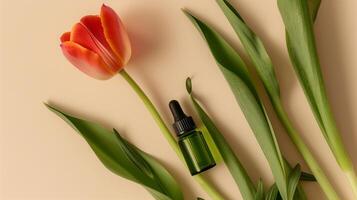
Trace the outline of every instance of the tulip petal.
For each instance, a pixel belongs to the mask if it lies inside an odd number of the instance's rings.
[[[119,17],[112,8],[109,7],[103,4],[101,10],[100,16],[102,23],[102,24],[104,31],[105,37],[110,46],[114,52],[121,60],[124,65],[129,61],[131,54],[131,47],[129,38],[127,33]]]
[[[101,20],[99,16],[97,15],[88,15],[81,18],[80,22],[89,29],[89,30],[98,40],[106,49],[111,50],[111,48],[106,39],[104,33]]]
[[[105,48],[105,47],[94,35],[85,25],[81,23],[78,23],[74,25],[72,29],[70,41],[71,41],[80,45],[98,54],[104,61],[107,65],[107,66],[111,67],[111,71],[116,71],[120,70],[123,66],[123,64],[119,58],[115,55],[109,47],[109,49]]]
[[[62,43],[70,40],[70,37],[71,33],[70,32],[66,32],[62,34],[60,38],[60,39]]]
[[[94,78],[102,80],[108,79],[112,77],[115,73],[108,67],[100,56],[94,52],[82,46],[71,41],[66,41],[61,44],[61,48],[65,56],[73,65],[86,74]]]
[[[99,48],[98,47],[95,43],[93,39],[94,39],[90,34],[89,29],[87,29],[84,25],[80,23],[77,23],[73,26],[70,37],[70,41],[71,41],[80,45],[86,48],[99,54],[100,52]]]

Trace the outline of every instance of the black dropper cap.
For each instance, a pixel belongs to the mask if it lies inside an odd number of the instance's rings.
[[[193,130],[197,127],[196,126],[191,116],[187,116],[183,111],[178,101],[174,100],[171,100],[169,104],[170,109],[174,118],[174,122],[173,125],[172,125],[177,135],[177,136],[181,136],[183,134]]]

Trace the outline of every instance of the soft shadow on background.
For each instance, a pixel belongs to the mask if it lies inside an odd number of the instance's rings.
[[[1,67],[0,91],[1,115],[0,125],[8,123],[3,130],[0,126],[1,150],[0,161],[5,173],[0,173],[0,199],[5,195],[8,199],[21,198],[45,199],[52,198],[98,199],[109,198],[136,199],[149,194],[132,183],[108,173],[99,163],[86,144],[71,133],[68,125],[48,111],[41,103],[48,98],[50,104],[59,106],[72,114],[98,122],[108,128],[116,127],[129,140],[144,150],[158,157],[183,187],[186,199],[192,199],[206,193],[189,176],[187,170],[177,159],[137,96],[119,76],[105,82],[96,82],[72,67],[63,57],[58,47],[58,37],[84,14],[96,14],[102,2],[98,1],[89,2],[84,0],[51,2],[40,0],[31,2],[3,0],[0,4],[3,18],[0,33],[0,58]],[[169,126],[172,120],[166,103],[172,98],[185,99],[182,103],[185,110],[197,118],[184,89],[184,81],[187,76],[193,76],[194,89],[203,106],[222,132],[255,182],[262,176],[267,187],[272,181],[271,173],[254,138],[250,133],[240,110],[218,70],[210,53],[198,32],[180,10],[183,5],[191,10],[209,24],[217,28],[240,53],[244,52],[241,44],[214,0],[178,0],[166,1],[158,0],[136,1],[129,0],[115,1],[107,0],[108,4],[118,11],[127,27],[132,42],[133,56],[126,69],[147,93]],[[354,53],[345,49],[356,50],[356,40],[354,35],[357,24],[352,8],[357,6],[354,0],[323,1],[315,27],[318,49],[330,102],[346,146],[357,167],[357,156],[351,154],[356,151],[357,140],[355,120],[356,116],[356,86],[352,72],[356,74]],[[302,132],[303,130],[315,130],[305,109],[309,109],[304,96],[300,96],[300,86],[289,60],[284,43],[284,35],[275,0],[230,0],[263,41],[275,65],[286,109],[297,129],[303,133],[305,141],[319,154],[315,154],[342,198],[349,200],[345,192],[349,186],[335,166],[329,151],[317,137],[323,137],[320,131],[312,132]],[[282,151],[291,163],[300,162],[306,171],[307,167],[287,136],[268,103],[268,110],[277,133]],[[238,189],[226,168],[221,165],[206,174],[231,199],[239,199]],[[303,183],[310,199],[325,199],[317,183]],[[243,53],[242,58],[252,65]],[[16,16],[11,14],[16,7]]]
[[[347,60],[350,58],[355,56],[355,52],[347,52],[346,47],[351,44],[350,40],[346,40],[345,36],[349,31],[350,26],[341,24],[341,21],[349,20],[344,18],[344,13],[343,9],[338,9],[342,2],[332,1],[323,1],[321,7],[315,29],[317,44],[323,73],[328,95],[334,115],[343,138],[344,143],[354,163],[355,169],[357,164],[357,156],[353,156],[356,151],[357,139],[357,130],[355,125],[356,119],[353,118],[352,109],[352,105],[356,103],[356,99],[352,99],[355,93],[351,93],[351,92],[355,86],[348,83],[348,76],[351,72],[351,69],[355,67],[355,65],[348,64]],[[357,26],[355,19],[351,25]],[[356,47],[356,42],[352,44]]]
[[[351,66],[348,66],[346,61],[352,54],[344,50],[350,41],[346,41],[343,33],[347,32],[349,27],[341,25],[340,21],[347,20],[343,18],[343,9],[336,9],[342,3],[334,1],[322,1],[317,21],[315,25],[315,34],[323,75],[331,106],[346,147],[356,167],[357,163],[357,157],[352,155],[357,144],[356,129],[354,125],[353,113],[351,109],[353,102],[353,95],[349,92],[353,86],[347,83],[347,76],[350,71]],[[288,99],[293,88],[300,86],[289,60],[288,54],[278,44],[271,41],[259,24],[254,18],[254,11],[245,9],[240,3],[240,1],[231,1],[234,6],[246,20],[249,25],[263,41],[267,48],[268,52],[272,59],[280,84],[280,88],[284,96],[283,99]],[[308,169],[306,164],[285,132],[271,107],[270,103],[267,103],[268,111],[280,141],[284,141],[280,146],[289,160],[298,161],[304,163],[306,169]],[[324,195],[318,185],[313,183],[304,183],[305,187],[309,193],[309,197],[315,199],[323,199]],[[301,130],[304,124],[291,117],[292,120],[297,130]],[[337,187],[336,189],[341,197],[345,198],[343,193]],[[331,184],[336,185],[330,175]],[[328,167],[324,166],[327,174],[329,174]],[[319,134],[323,137],[321,132],[312,134]],[[249,68],[253,65],[248,62]],[[267,102],[267,97],[262,98]],[[286,110],[291,110],[287,106]],[[318,155],[315,154],[318,160]]]
[[[344,143],[356,167],[357,157],[353,156],[352,152],[356,143],[356,137],[353,116],[350,108],[352,107],[352,96],[349,92],[351,87],[346,80],[346,76],[350,70],[345,61],[352,54],[345,53],[344,38],[343,33],[347,27],[340,27],[340,20],[345,20],[341,17],[343,9],[335,9],[340,3],[331,1],[323,1],[319,12],[318,19],[315,25],[315,35],[321,63],[321,68],[324,75],[325,83],[332,109],[344,140]],[[290,93],[296,87],[300,87],[299,83],[290,62],[287,52],[276,43],[272,42],[264,33],[263,29],[259,28],[259,24],[254,19],[254,11],[250,10],[246,10],[243,6],[239,5],[240,1],[231,1],[243,17],[247,16],[247,22],[263,41],[267,48],[268,52],[271,56],[280,82],[280,87],[284,96],[283,99],[289,99]],[[267,104],[269,114],[273,123],[283,151],[288,160],[294,165],[298,162],[303,164],[303,170],[308,170],[306,164],[285,132],[269,103],[265,103]],[[223,123],[218,120],[219,116],[212,116],[238,156],[255,181],[259,178],[258,171],[253,162],[246,155],[244,149],[240,148],[243,141],[238,141],[232,136],[236,133],[226,128]],[[317,183],[304,182],[303,184],[310,198],[317,199],[321,199],[325,198],[323,193]],[[227,37],[226,33],[219,30],[222,35],[233,45],[247,63],[249,67],[253,67],[243,52],[242,47],[239,43],[238,38],[234,39]],[[297,130],[302,130],[304,123],[290,116]],[[336,186],[336,190],[343,199],[345,195],[334,182],[331,176],[329,176],[331,183]],[[323,166],[328,176],[329,174],[329,167]],[[323,138],[322,132],[310,133],[317,134]],[[206,21],[214,28],[215,24],[209,23],[209,17]],[[317,154],[314,154],[317,160],[321,161]],[[186,107],[190,107],[188,102],[185,102]],[[210,109],[206,107],[208,113],[210,113]],[[267,102],[267,97],[262,98]],[[197,97],[200,99],[204,102],[203,98]],[[203,18],[208,17],[197,15]],[[189,111],[193,114],[193,109]],[[292,110],[287,107],[286,110]]]
[[[168,22],[156,8],[148,8],[134,9],[126,15],[126,26],[130,39],[132,47],[132,57],[127,67],[128,71],[135,73],[134,80],[141,79],[139,84],[145,92],[150,93],[149,97],[156,107],[163,118],[171,119],[167,112],[162,112],[161,108],[167,108],[167,103],[162,97],[158,88],[152,87],[152,76],[144,70],[144,72],[140,73],[143,69],[149,67],[147,61],[154,57],[160,56],[160,52],[165,51],[165,47],[164,45],[167,41],[168,30],[166,29]],[[182,175],[174,169],[175,167],[170,163],[164,160],[160,160],[181,186],[190,185],[191,180],[187,180],[179,178]],[[186,199],[193,199],[197,197],[190,187],[182,187]],[[161,133],[157,133],[159,137],[163,137]],[[146,109],[143,104],[143,109]],[[167,122],[166,125],[170,125]]]
[[[112,130],[113,128],[118,130],[123,137],[135,146],[135,141],[130,140],[130,131],[123,129],[116,129],[116,125],[113,125],[109,124],[101,119],[97,118],[93,113],[91,114],[87,113],[85,114],[81,111],[76,111],[79,109],[75,109],[68,107],[63,107],[60,103],[49,100],[47,104],[56,108],[71,116],[77,117],[77,118],[90,121],[90,122],[94,122],[100,125],[109,130]],[[162,164],[175,179],[179,184],[180,185],[188,185],[188,183],[184,180],[179,178],[180,174],[175,170],[171,164],[164,160],[160,159],[156,156],[150,153],[151,152],[144,151],[144,152],[149,154]],[[185,197],[191,199],[196,198],[196,196],[190,187],[183,187],[181,188],[184,192]],[[130,184],[138,184],[136,183],[128,180],[117,175],[113,173],[114,176],[116,176],[123,181],[130,182]],[[93,152],[93,156],[97,156],[94,154]],[[186,173],[190,173],[187,170]],[[140,149],[139,145],[137,147]],[[98,162],[100,162],[99,159]],[[106,170],[108,170],[107,167]]]
[[[317,20],[315,31],[317,40],[318,52],[320,56],[321,66],[324,77],[327,92],[333,112],[345,146],[354,164],[355,170],[357,165],[357,156],[355,156],[357,141],[357,132],[355,124],[356,120],[353,115],[353,105],[356,101],[356,99],[352,99],[357,96],[350,91],[357,91],[352,89],[356,86],[348,82],[348,78],[355,65],[348,64],[348,60],[356,53],[347,51],[347,47],[352,44],[355,46],[357,44],[348,40],[345,37],[352,25],[356,26],[357,24],[355,20],[351,21],[351,25],[340,23],[347,20],[348,15],[345,15],[343,3],[335,1],[322,1],[321,8]]]
[[[292,89],[299,86],[298,80],[297,80],[290,62],[287,52],[284,52],[285,49],[281,47],[278,43],[272,41],[272,38],[266,35],[259,21],[255,17],[256,11],[246,7],[238,0],[234,1],[230,1],[232,4],[239,12],[251,29],[258,35],[265,45],[269,55],[270,55],[272,60],[280,82],[280,88],[284,96],[283,98],[289,98]],[[262,97],[271,121],[274,126],[274,130],[279,140],[279,145],[284,155],[293,166],[299,163],[302,165],[302,170],[306,171],[308,168],[305,162],[286,133],[275,113],[272,107],[255,70],[253,65],[244,51],[244,49],[240,42],[238,37],[232,39],[225,37],[231,45],[233,45],[247,65],[253,76],[253,79],[259,83],[257,88]],[[260,173],[257,169],[256,163],[252,162],[247,153],[241,147],[240,143],[245,141],[237,141],[234,137],[230,137],[231,134],[237,134],[229,130],[226,130],[224,124],[221,124],[218,120],[217,125],[222,128],[222,132],[235,151],[237,156],[242,162],[245,168],[256,183]],[[324,195],[319,187],[316,183],[303,183],[304,187],[308,193],[308,197],[315,199],[323,199]],[[270,186],[265,180],[265,188]],[[219,32],[224,36],[226,36],[224,32]],[[214,115],[212,119],[217,119]],[[208,113],[210,113],[208,107],[207,109]],[[295,127],[299,130],[299,126]]]

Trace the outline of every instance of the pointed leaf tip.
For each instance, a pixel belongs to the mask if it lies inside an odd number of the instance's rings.
[[[301,169],[300,164],[297,164],[294,168],[290,173],[288,179],[288,185],[287,192],[289,199],[293,199],[295,192],[297,189],[298,184],[300,179],[301,173]]]
[[[278,189],[275,183],[269,188],[269,189],[266,195],[265,200],[275,200],[280,198],[281,197],[278,191]]]
[[[254,197],[254,200],[263,200],[264,198],[264,187],[262,179],[260,178],[257,185],[256,190],[257,190]]]
[[[312,174],[305,172],[302,171],[301,174],[300,180],[303,181],[308,181],[315,182],[317,181],[316,177]]]
[[[193,93],[192,92],[192,82],[190,77],[187,77],[186,82],[186,89],[189,94]]]
[[[46,102],[43,102],[44,105],[51,111],[57,114],[60,113],[61,113],[58,109],[51,105]]]
[[[241,21],[245,23],[244,20],[239,13],[233,6],[229,1],[225,0],[216,0],[217,4],[223,9],[224,12],[225,10],[224,8],[226,7],[227,8],[237,16],[235,17],[238,17]]]
[[[184,14],[188,15],[186,14],[190,15],[190,14],[187,8],[181,8],[181,10]]]
[[[191,13],[188,9],[184,8],[181,9],[184,14],[192,21],[195,22],[196,21],[196,17],[192,14]]]
[[[45,105],[47,108],[50,107],[48,103],[46,102],[42,102],[44,106]]]
[[[113,132],[116,134],[120,135],[118,131],[114,128],[113,127]]]

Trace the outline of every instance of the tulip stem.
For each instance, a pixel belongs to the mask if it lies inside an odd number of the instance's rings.
[[[183,163],[185,163],[184,158],[180,150],[175,138],[166,125],[163,120],[159,113],[153,104],[144,92],[140,87],[130,76],[125,70],[121,70],[119,73],[128,83],[140,98],[152,116],[159,127],[164,136],[169,143],[172,148]],[[194,176],[194,178],[208,194],[212,199],[217,200],[224,200],[224,198],[214,187],[211,183],[207,181],[203,175],[199,174]]]

